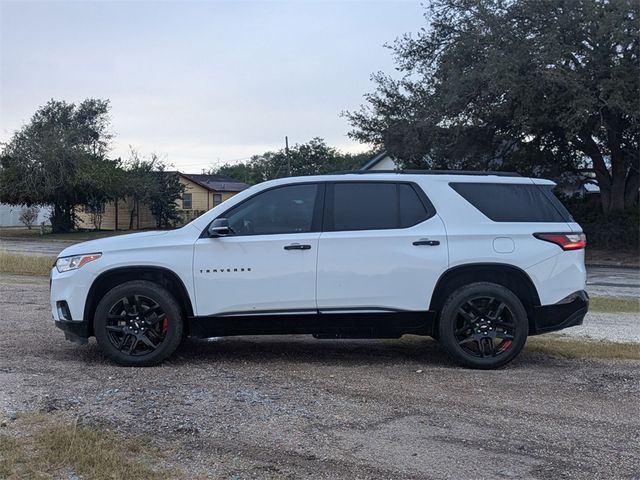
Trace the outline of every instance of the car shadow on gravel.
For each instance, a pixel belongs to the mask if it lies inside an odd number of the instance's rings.
[[[461,368],[448,355],[438,342],[430,338],[412,336],[388,340],[371,339],[359,340],[317,340],[310,336],[257,336],[253,337],[224,337],[205,340],[187,339],[169,361],[172,365],[194,365],[214,362],[237,363],[255,362],[262,364],[279,364],[285,362],[289,364],[313,364],[329,366],[355,367],[353,366],[412,364],[428,367]],[[527,368],[540,364],[539,355],[532,355],[523,353],[504,368],[512,369]]]
[[[449,363],[445,353],[436,341],[428,339],[420,339],[415,341],[366,339],[360,340],[317,340],[310,336],[257,336],[253,337],[231,337],[203,340],[189,339],[183,343],[177,353],[176,362],[193,362],[215,360],[224,360],[229,362],[257,360],[261,362],[284,361],[291,363],[321,363],[386,364],[390,362],[419,360],[438,364]]]
[[[420,337],[404,337],[400,339],[326,340],[317,340],[310,336],[299,335],[295,336],[265,336],[219,337],[204,340],[187,338],[182,343],[176,352],[163,364],[174,367],[202,367],[222,363],[226,365],[256,363],[264,366],[288,364],[293,365],[310,364],[347,367],[408,364],[423,367],[462,368],[451,359],[438,342],[430,338]],[[93,339],[86,346],[78,346],[66,342],[56,345],[49,353],[49,357],[55,361],[79,363],[86,366],[111,364],[116,365],[103,355]],[[568,365],[571,361],[533,353],[523,352],[503,369],[531,368],[541,365],[559,367]]]

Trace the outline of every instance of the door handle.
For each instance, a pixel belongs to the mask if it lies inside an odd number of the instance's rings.
[[[424,239],[420,239],[422,240],[414,241],[413,244],[415,246],[424,246],[422,245],[431,246],[435,246],[440,245],[440,241],[434,240]]]
[[[311,245],[305,244],[291,244],[284,246],[285,251],[286,250],[307,250],[311,249]]]

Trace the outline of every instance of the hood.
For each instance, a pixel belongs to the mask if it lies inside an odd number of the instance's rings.
[[[120,235],[78,243],[70,246],[66,248],[59,253],[58,257],[62,257],[93,253],[102,253],[117,250],[136,248],[142,248],[156,244],[158,239],[176,232],[176,230],[171,231],[151,231]]]

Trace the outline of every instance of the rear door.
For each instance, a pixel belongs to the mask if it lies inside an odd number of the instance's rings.
[[[327,184],[323,232],[320,238],[318,256],[317,293],[318,308],[321,312],[362,311],[427,310],[435,283],[448,266],[447,241],[444,224],[419,186],[408,182],[352,181]]]

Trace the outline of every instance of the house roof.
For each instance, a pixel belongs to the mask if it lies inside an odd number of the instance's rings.
[[[360,166],[360,170],[369,170],[374,167],[383,160],[384,160],[387,155],[387,151],[383,149],[383,151],[377,154],[361,167]]]
[[[372,168],[379,163],[385,158],[388,156],[386,150],[384,150],[377,154],[364,164],[360,169],[361,170],[368,170]]]
[[[585,193],[589,194],[596,193],[600,193],[600,189],[598,185],[590,183],[586,183],[582,185],[582,186],[585,191]]]
[[[183,177],[211,191],[226,192],[239,192],[249,188],[249,185],[232,178],[220,175],[200,174],[186,174],[181,172],[177,172]]]

